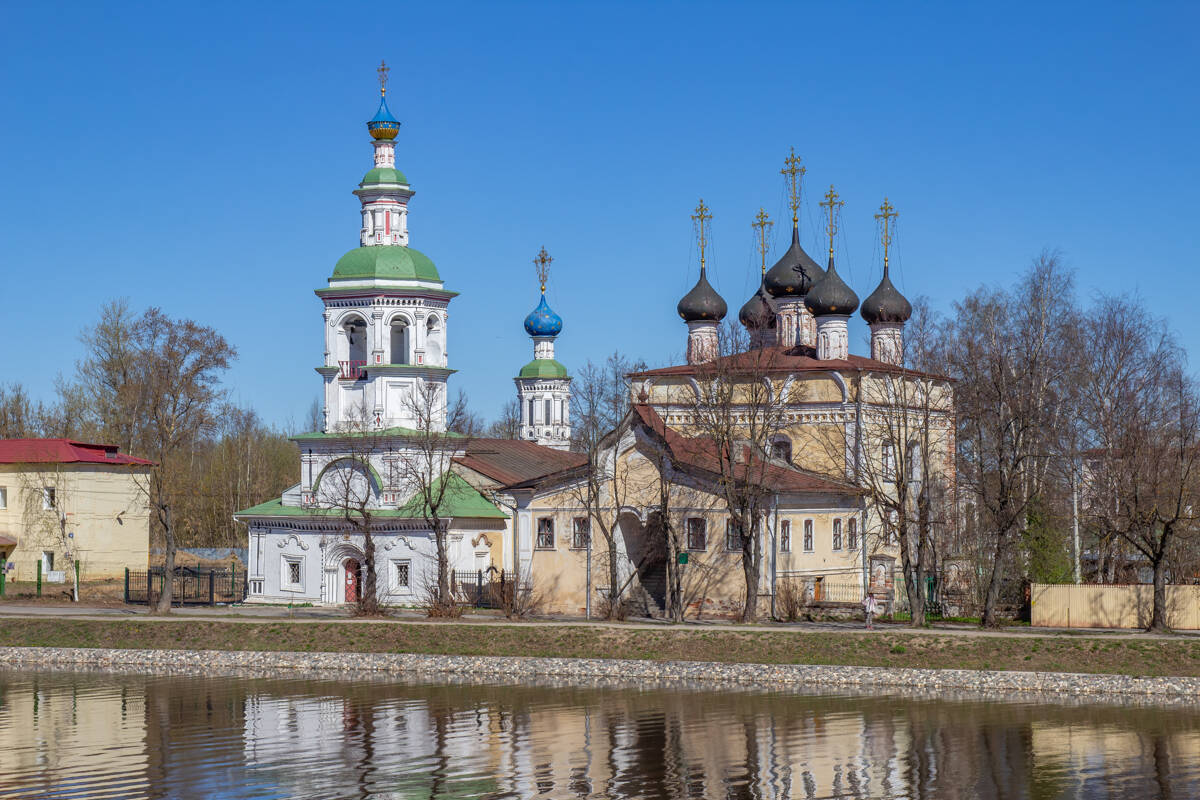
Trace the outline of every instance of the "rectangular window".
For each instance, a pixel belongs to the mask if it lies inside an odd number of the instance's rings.
[[[544,401],[544,411],[545,417],[544,424],[548,425],[552,423],[552,400],[547,397]]]
[[[804,520],[803,545],[804,552],[812,552],[814,548],[813,523],[813,520]]]
[[[392,593],[406,593],[411,591],[411,562],[408,560],[394,560],[392,563]]]
[[[282,591],[303,591],[303,557],[282,556],[281,585]]]
[[[687,521],[687,549],[691,551],[702,551],[706,550],[706,520],[702,518],[689,518]]]
[[[858,546],[857,518],[850,518],[847,523],[847,549],[852,551],[857,550]]]
[[[590,519],[586,517],[575,517],[573,521],[572,548],[577,549],[585,549],[589,547],[590,543]]]
[[[732,519],[727,520],[725,536],[725,550],[729,552],[741,551],[741,546],[740,539],[734,521]]]
[[[7,509],[7,488],[0,485],[0,510]]]
[[[44,510],[49,510],[56,507],[56,491],[55,487],[43,487],[42,493],[43,507]]]
[[[791,541],[790,520],[784,520],[780,522],[780,547],[781,551],[786,553],[791,552]]]
[[[527,424],[531,426],[535,424],[534,417],[534,411],[535,405],[533,399],[529,399],[527,403]]]
[[[895,476],[895,453],[892,445],[889,441],[882,444],[882,477],[886,480],[892,480]]]
[[[539,549],[555,549],[554,522],[552,518],[543,517],[538,519],[536,546]]]
[[[832,550],[837,551],[842,550],[842,519],[833,519]]]

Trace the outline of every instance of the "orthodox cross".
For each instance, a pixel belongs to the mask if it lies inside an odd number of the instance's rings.
[[[543,246],[533,261],[541,286],[541,291],[544,295],[549,272],[549,267],[553,260],[549,255]]]
[[[829,239],[829,256],[832,260],[834,247],[834,239],[838,229],[838,214],[844,203],[839,197],[832,184],[825,196],[825,201],[818,205],[826,209],[827,221],[827,232]]]
[[[806,168],[801,165],[801,159],[795,154],[793,146],[790,154],[785,160],[781,173],[788,182],[789,198],[789,207],[791,207],[794,227],[798,224],[798,210],[800,206],[801,180],[806,172]]]
[[[705,258],[707,241],[706,230],[706,223],[712,219],[709,209],[701,198],[691,218],[695,221],[698,227],[698,237],[700,254],[701,272],[703,274],[705,270]]]
[[[381,63],[377,70],[381,91],[381,96],[386,95],[386,86],[388,79],[388,74],[390,70],[387,66],[385,61],[381,59]]]
[[[893,233],[891,223],[898,215],[886,197],[885,198],[878,214],[874,215],[876,220],[880,221],[884,260],[884,274],[887,275],[888,270],[889,248],[892,241]]]
[[[765,266],[767,247],[767,234],[774,224],[761,206],[752,225],[758,232],[758,239],[757,243],[761,258],[762,272],[764,276],[766,271]]]

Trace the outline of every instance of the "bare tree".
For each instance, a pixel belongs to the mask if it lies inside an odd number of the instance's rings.
[[[407,404],[408,413],[415,421],[415,428],[405,434],[405,454],[394,462],[397,473],[397,482],[411,492],[410,508],[423,517],[434,538],[436,561],[436,588],[429,612],[436,615],[452,613],[456,606],[451,587],[449,543],[449,511],[463,485],[449,470],[453,456],[465,449],[478,428],[478,418],[469,412],[465,395],[460,391],[453,403],[447,405],[444,386],[428,382],[419,384],[410,393]]]
[[[572,381],[573,449],[587,455],[588,461],[573,491],[576,501],[584,508],[589,520],[589,536],[599,535],[601,568],[607,573],[608,591],[605,613],[610,617],[620,612],[625,590],[636,572],[622,546],[620,524],[621,513],[634,495],[630,472],[619,464],[618,436],[620,427],[626,420],[631,404],[627,375],[637,367],[621,354],[613,353],[601,365],[588,361]]]
[[[802,385],[786,381],[786,374],[778,369],[779,352],[772,348],[752,348],[743,328],[728,323],[720,329],[717,358],[696,366],[692,394],[685,404],[689,432],[711,443],[716,492],[723,502],[739,544],[745,583],[745,598],[742,619],[749,622],[757,618],[758,589],[764,554],[765,523],[774,493],[768,479],[773,444],[786,427],[786,406],[801,399]]]
[[[498,417],[487,427],[487,437],[498,439],[515,439],[519,438],[521,422],[521,412],[520,401],[516,398],[512,398],[504,404]]]
[[[66,560],[62,570],[70,574],[73,602],[79,602],[79,577],[74,567],[74,562],[78,557],[77,544],[68,525],[69,508],[74,504],[74,493],[69,471],[47,450],[47,459],[27,464],[21,473],[23,504],[23,524],[26,532],[33,541],[50,543]]]
[[[1070,330],[1075,323],[1072,279],[1055,253],[1042,253],[1012,293],[981,288],[956,305],[954,317],[946,327],[943,338],[946,365],[957,382],[959,478],[971,496],[989,538],[986,568],[988,572],[982,619],[983,626],[997,625],[997,605],[1014,541],[1025,524],[1031,502],[1037,497],[1053,454],[1046,441],[1062,418],[1060,402],[1068,393],[1060,386],[1073,372],[1063,367],[1072,358]]]

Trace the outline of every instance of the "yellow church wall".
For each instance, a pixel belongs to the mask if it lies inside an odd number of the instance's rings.
[[[0,482],[6,501],[0,512],[0,535],[18,540],[15,546],[3,548],[12,567],[7,573],[9,580],[34,581],[43,552],[53,553],[53,569],[64,571],[71,569],[60,534],[55,510],[44,508],[43,487],[54,487],[56,509],[67,515],[66,529],[75,535],[68,539],[74,558],[80,561],[81,580],[96,580],[123,577],[125,568],[146,569],[149,556],[150,518],[146,499],[131,468],[90,464],[45,465],[33,470],[28,465],[0,464]]]

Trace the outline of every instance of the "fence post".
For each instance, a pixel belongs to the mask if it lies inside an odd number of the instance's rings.
[[[215,570],[210,569],[209,578],[209,605],[211,606],[215,605],[214,578]]]
[[[127,566],[124,571],[124,601],[127,605],[129,602],[130,574],[130,570]]]
[[[152,572],[148,565],[147,572],[146,586],[147,590],[147,604],[149,607],[152,603]]]
[[[80,584],[80,560],[77,558],[74,562],[75,578],[75,595],[76,593],[75,601],[78,602],[78,592]]]
[[[42,597],[42,560],[39,558],[37,562],[36,593],[38,597]]]
[[[4,597],[6,588],[6,576],[7,564],[6,557],[0,554],[0,597]]]

